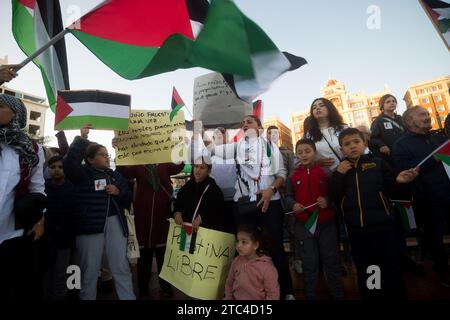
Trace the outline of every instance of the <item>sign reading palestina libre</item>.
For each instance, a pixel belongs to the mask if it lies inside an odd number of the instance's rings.
[[[171,219],[168,235],[163,267],[159,276],[189,296],[199,299],[206,300],[211,300],[222,299],[224,293],[226,280],[230,266],[235,254],[235,235],[206,228],[200,227],[197,233],[193,233],[186,235],[185,228],[174,223],[173,219]]]
[[[115,131],[116,165],[140,165],[162,163],[175,163],[187,160],[187,149],[185,143],[185,139],[186,133],[184,115],[182,111],[177,112],[171,121],[170,118],[170,110],[131,110],[128,130],[119,131]]]

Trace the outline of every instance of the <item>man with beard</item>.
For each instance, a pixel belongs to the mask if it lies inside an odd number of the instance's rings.
[[[423,213],[424,231],[424,239],[430,251],[431,258],[434,264],[433,268],[437,275],[441,285],[450,287],[450,275],[447,257],[443,243],[443,238],[445,230],[445,220],[449,221],[450,213],[450,181],[440,160],[433,156],[421,165],[419,175],[412,184],[412,192],[417,211]],[[419,106],[414,106],[403,113],[403,121],[406,127],[407,131],[402,137],[398,139],[394,146],[393,155],[394,162],[398,170],[403,170],[417,166],[424,158],[445,142],[448,138],[441,133],[431,133],[432,128],[430,115],[426,108]]]

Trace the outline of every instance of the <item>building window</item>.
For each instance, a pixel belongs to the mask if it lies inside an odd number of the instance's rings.
[[[366,112],[365,110],[362,110],[360,111],[353,112],[353,115],[355,123],[360,124],[361,124],[365,123],[366,117],[365,118]]]
[[[422,88],[420,89],[416,89],[416,94],[426,94],[427,90],[426,92],[426,89]]]
[[[436,110],[439,112],[444,112],[445,111],[445,107],[441,105],[440,106],[436,106]]]
[[[361,102],[357,102],[359,103],[354,103],[351,105],[353,109],[354,108],[358,108],[363,107],[363,103]]]
[[[5,94],[13,96],[20,99],[21,97],[22,99],[22,94],[20,93],[8,90],[5,90],[4,92]]]
[[[38,103],[44,103],[45,101],[45,99],[35,97],[27,95],[23,95],[23,99],[25,99]]]
[[[442,101],[442,97],[439,95],[437,96],[433,96],[435,102],[437,102]]]
[[[28,130],[31,136],[38,136],[40,132],[40,127],[36,125],[29,125],[29,130]]]
[[[30,120],[39,121],[40,121],[41,114],[40,112],[32,111],[30,113]]]
[[[371,109],[371,117],[377,117],[378,115],[378,110],[376,109]]]
[[[422,98],[421,101],[422,104],[426,104],[429,103],[429,98]]]
[[[437,91],[438,89],[438,87],[436,86],[432,86],[431,89],[433,91]]]

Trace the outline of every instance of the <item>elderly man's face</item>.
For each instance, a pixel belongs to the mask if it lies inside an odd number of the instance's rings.
[[[427,133],[432,128],[430,115],[427,109],[423,108],[419,108],[414,112],[412,113],[408,122],[408,125],[410,129],[416,132]]]
[[[12,120],[14,118],[15,114],[12,110],[12,109],[0,103],[0,126],[3,126],[9,124]]]

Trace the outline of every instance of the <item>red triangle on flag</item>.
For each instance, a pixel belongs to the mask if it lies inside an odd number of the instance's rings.
[[[22,4],[22,5],[31,9],[34,9],[36,0],[18,0],[18,2]]]
[[[436,153],[445,155],[450,156],[450,140],[447,140],[446,142],[442,144],[440,148],[436,151]]]
[[[73,108],[60,96],[62,95],[58,95],[57,100],[57,104],[55,110],[55,125],[56,125],[66,118],[73,110]]]
[[[405,208],[408,209],[412,206],[412,205],[411,201],[403,201],[402,203]]]
[[[175,87],[173,87],[172,98],[172,103],[171,105],[173,110],[177,105],[184,105],[184,103],[181,98]]]
[[[436,12],[433,9],[426,1],[421,0],[422,3],[424,7],[427,11],[431,19],[437,24],[438,24],[438,19],[440,15]]]
[[[186,234],[191,235],[193,231],[193,229],[192,225],[188,225],[184,224],[183,226],[186,233]]]

